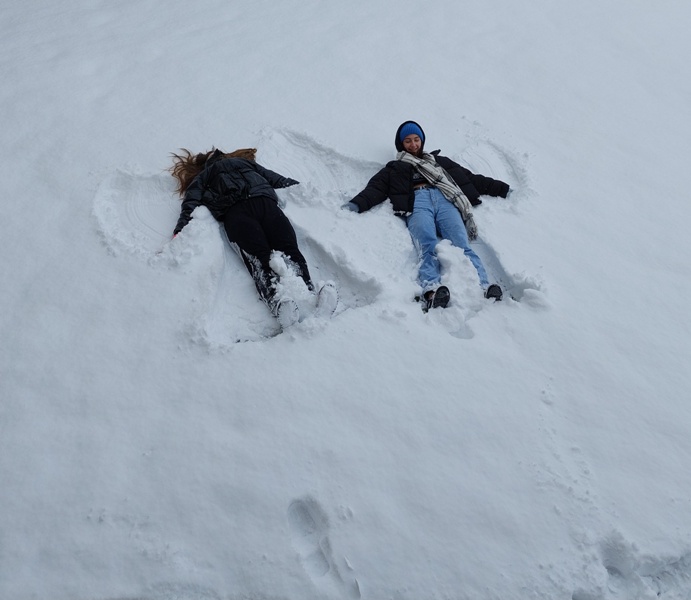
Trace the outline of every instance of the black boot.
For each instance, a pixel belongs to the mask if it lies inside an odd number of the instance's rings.
[[[450,300],[450,290],[445,286],[441,286],[434,291],[430,291],[424,294],[426,310],[433,308],[445,308],[448,304]]]
[[[487,289],[485,293],[485,298],[489,299],[493,299],[496,301],[501,301],[503,294],[501,287],[497,284],[491,284]]]

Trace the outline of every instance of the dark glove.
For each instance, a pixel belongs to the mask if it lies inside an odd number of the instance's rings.
[[[294,185],[298,185],[300,182],[296,180],[289,178],[285,178],[283,182],[283,183],[282,187],[286,188]]]
[[[357,204],[351,201],[345,204],[340,207],[344,210],[349,210],[355,212],[360,212],[359,207]]]

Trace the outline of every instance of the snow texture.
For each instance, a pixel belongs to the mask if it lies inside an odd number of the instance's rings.
[[[0,21],[3,222],[0,304],[0,600],[508,600],[688,600],[691,596],[691,383],[690,242],[685,219],[691,215],[684,179],[691,153],[689,42],[690,5],[682,2],[434,2],[253,2],[37,1],[5,3]],[[202,207],[178,237],[171,239],[180,206],[168,168],[171,152],[257,147],[259,163],[301,184],[279,191],[317,284],[334,281],[340,297],[333,317],[315,314],[315,299],[278,255],[275,263],[300,308],[301,321],[281,332],[216,220]],[[484,300],[475,271],[460,250],[443,241],[438,251],[452,299],[448,308],[424,313],[417,302],[416,256],[406,228],[386,203],[362,215],[340,209],[394,153],[393,134],[406,118],[422,123],[427,145],[479,172],[511,183],[508,199],[485,198],[474,214],[481,236],[475,247],[507,292],[501,303]]]

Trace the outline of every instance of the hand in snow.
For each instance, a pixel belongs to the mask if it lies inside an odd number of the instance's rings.
[[[297,184],[301,183],[296,180],[290,178],[286,178],[283,183],[283,187],[289,187],[295,185],[299,185]]]
[[[348,210],[360,213],[359,208],[357,204],[351,201],[341,206],[342,210]]]

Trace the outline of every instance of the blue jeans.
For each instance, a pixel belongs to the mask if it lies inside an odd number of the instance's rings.
[[[462,249],[477,270],[481,286],[486,289],[489,284],[486,271],[479,257],[470,246],[465,226],[459,210],[435,187],[415,190],[414,212],[407,219],[407,226],[421,260],[418,277],[423,292],[438,288],[441,278],[440,265],[436,253],[436,246],[439,240],[439,235],[443,239],[448,239],[455,246]]]

